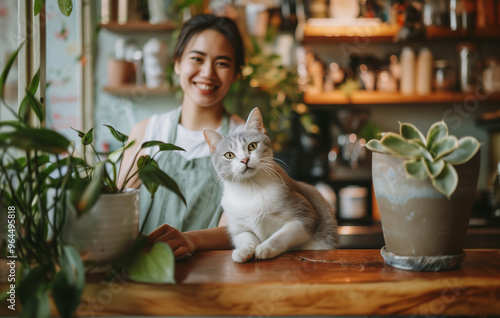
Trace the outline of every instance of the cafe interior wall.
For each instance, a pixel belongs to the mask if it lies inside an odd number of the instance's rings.
[[[108,135],[103,124],[109,124],[125,133],[129,133],[135,124],[153,114],[168,111],[180,105],[180,101],[174,94],[162,95],[149,95],[139,91],[131,96],[121,96],[107,93],[103,89],[109,82],[108,65],[108,59],[114,55],[114,45],[118,40],[123,39],[135,42],[138,47],[142,47],[150,37],[156,37],[166,43],[171,43],[169,39],[170,33],[147,33],[118,34],[102,28],[97,34],[95,65],[95,103],[94,116],[96,131],[96,137],[99,141],[98,145],[102,150],[108,146],[111,150],[120,146],[114,144],[113,138]],[[434,122],[442,119],[446,120],[452,133],[458,136],[470,135],[474,136],[483,144],[479,188],[488,188],[491,178],[487,170],[489,153],[489,142],[487,132],[482,128],[477,126],[475,121],[483,112],[498,108],[498,106],[483,102],[479,97],[476,104],[456,103],[435,104],[371,105],[356,106],[355,108],[365,109],[370,112],[370,119],[378,125],[382,131],[398,131],[398,121],[405,121],[412,122],[424,131]],[[338,43],[334,44],[330,43],[315,44],[311,46],[319,58],[324,62],[335,61],[346,62],[347,53],[365,52],[368,45],[371,53],[383,60],[391,54],[399,55],[403,46],[410,45],[417,54],[420,47],[427,46],[435,54],[434,59],[448,59],[457,60],[457,42],[444,40],[439,42],[394,43],[365,43],[357,48],[354,44]],[[480,47],[485,56],[498,54],[500,50],[500,44],[488,43]],[[466,107],[473,110],[458,111],[456,107]],[[331,112],[337,108],[331,107]]]
[[[375,123],[383,131],[398,131],[399,127],[398,122],[410,122],[416,125],[421,131],[426,132],[432,123],[443,119],[447,122],[450,132],[458,137],[469,135],[476,137],[482,143],[481,150],[481,167],[478,189],[490,188],[494,177],[488,169],[490,153],[490,141],[487,131],[476,124],[476,120],[485,112],[496,110],[500,107],[498,102],[493,103],[483,100],[488,94],[476,93],[471,98],[459,103],[405,104],[369,105],[349,105],[345,108],[366,110],[370,114],[369,119]],[[336,62],[347,69],[349,62],[349,58],[354,54],[361,56],[371,55],[382,61],[388,61],[391,55],[400,56],[403,47],[410,46],[417,55],[421,48],[426,47],[432,52],[434,60],[446,59],[458,65],[458,51],[457,47],[460,42],[455,39],[441,39],[437,41],[419,41],[395,43],[387,43],[371,42],[369,38],[351,42],[329,43],[312,43],[307,45],[308,49],[314,52],[315,56],[326,65],[332,62]],[[490,57],[500,57],[500,43],[486,40],[475,42],[479,44],[479,51],[483,59]],[[330,111],[334,112],[340,107],[336,105],[330,107]],[[491,145],[498,148],[500,145]],[[321,106],[322,111],[326,108]]]

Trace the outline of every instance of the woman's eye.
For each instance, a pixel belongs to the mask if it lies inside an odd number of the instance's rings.
[[[228,152],[224,154],[224,157],[228,159],[233,159],[235,158],[235,154],[231,152]]]
[[[248,145],[248,150],[251,151],[255,150],[257,147],[257,143],[255,142],[253,142]]]
[[[193,61],[199,62],[200,60],[201,62],[201,58],[197,57],[191,57],[190,59]]]

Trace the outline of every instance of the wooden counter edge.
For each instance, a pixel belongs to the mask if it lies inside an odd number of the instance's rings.
[[[103,284],[91,284],[86,287],[77,314],[81,316],[134,315],[255,315],[263,316],[282,315],[390,315],[394,314],[415,315],[500,315],[500,282],[487,279],[457,278],[452,279],[385,282],[330,284],[283,283],[230,284],[152,285],[131,283],[121,287],[117,285],[111,287]]]

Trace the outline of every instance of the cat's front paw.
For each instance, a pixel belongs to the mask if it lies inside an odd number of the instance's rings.
[[[256,247],[251,246],[247,247],[239,248],[232,251],[232,258],[234,262],[243,263],[249,260],[254,256],[255,248]]]
[[[270,246],[270,245],[264,243],[259,245],[258,245],[256,249],[255,254],[256,259],[267,259],[275,257],[279,255],[281,253],[277,249]]]

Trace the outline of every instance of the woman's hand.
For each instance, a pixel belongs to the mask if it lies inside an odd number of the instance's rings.
[[[195,245],[193,241],[190,236],[185,234],[174,228],[166,224],[164,224],[158,228],[148,235],[148,246],[150,246],[157,242],[164,242],[168,244],[171,248],[174,254],[176,260],[190,258],[195,251]]]

